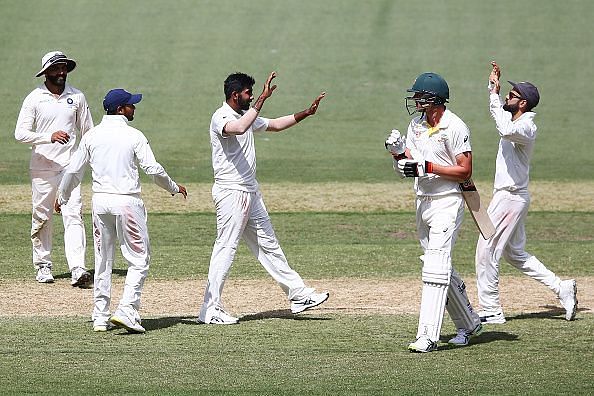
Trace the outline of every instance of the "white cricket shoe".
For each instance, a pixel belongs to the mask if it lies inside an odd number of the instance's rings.
[[[118,310],[109,318],[109,322],[110,322],[117,327],[122,327],[126,329],[130,333],[143,333],[146,331],[144,327],[141,326],[140,319],[130,319],[126,314],[119,310]]]
[[[493,311],[482,310],[478,312],[479,317],[482,324],[502,324],[507,323],[503,312],[500,308],[499,310]]]
[[[483,330],[483,326],[479,323],[473,330],[461,329],[457,329],[457,335],[449,340],[448,344],[459,346],[468,346],[470,338],[477,336],[481,334]]]
[[[575,280],[572,279],[570,280],[561,281],[559,295],[558,295],[561,305],[566,309],[565,319],[569,321],[574,320],[576,315],[578,303],[577,296],[577,284]]]
[[[205,324],[230,325],[239,323],[239,319],[229,314],[221,307],[214,307],[207,313],[199,315],[198,321]]]
[[[328,291],[323,293],[312,293],[307,297],[300,300],[295,300],[291,301],[291,313],[296,314],[315,307],[320,305],[329,299],[329,295]]]
[[[44,265],[40,265],[38,268],[36,278],[37,282],[42,283],[52,283],[54,282],[54,278],[51,271],[51,267]]]
[[[437,343],[432,341],[426,336],[419,336],[414,343],[409,344],[408,349],[411,352],[421,353],[425,353],[437,350]]]
[[[84,288],[89,286],[92,281],[92,277],[90,273],[86,269],[82,267],[75,267],[71,273],[72,277],[71,278],[71,285],[74,287],[79,287]]]

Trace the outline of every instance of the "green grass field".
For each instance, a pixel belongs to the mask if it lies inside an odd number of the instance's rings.
[[[264,108],[263,115],[273,117],[304,109],[322,89],[328,93],[317,115],[283,134],[257,136],[258,180],[269,185],[335,183],[337,190],[352,183],[398,183],[382,143],[392,127],[405,131],[409,118],[404,107],[405,91],[420,72],[434,71],[443,75],[451,87],[450,109],[465,119],[472,132],[475,179],[487,186],[491,185],[498,138],[488,112],[486,84],[490,60],[495,59],[502,65],[504,79],[533,81],[542,92],[536,120],[540,132],[532,165],[532,180],[539,182],[571,182],[591,188],[594,162],[590,150],[593,140],[585,110],[594,89],[594,35],[591,26],[594,4],[589,0],[480,2],[468,0],[411,2],[335,0],[323,1],[127,1],[0,1],[0,77],[3,95],[0,110],[0,204],[9,206],[11,186],[28,184],[29,147],[16,143],[12,134],[23,98],[42,80],[33,78],[44,52],[60,48],[79,62],[68,81],[85,92],[96,123],[102,118],[101,99],[110,88],[120,87],[145,94],[133,124],[147,134],[158,159],[179,183],[210,183],[212,176],[208,130],[210,116],[223,100],[222,82],[230,72],[243,71],[255,76],[257,93],[269,71],[277,70],[279,87]],[[145,316],[146,335],[129,336],[117,331],[101,334],[90,332],[89,316],[3,314],[0,300],[0,393],[5,394],[332,394],[591,394],[594,377],[592,349],[594,322],[591,306],[583,306],[577,321],[568,323],[548,305],[535,312],[507,312],[508,324],[490,327],[469,348],[451,349],[442,344],[439,352],[423,356],[407,353],[406,346],[414,337],[418,316],[409,314],[382,315],[312,312],[301,316],[249,317],[237,326],[196,326],[191,316]],[[327,212],[322,206],[320,210],[272,213],[272,221],[290,262],[306,280],[359,279],[385,281],[419,276],[419,248],[414,229],[414,214],[409,210]],[[156,209],[148,215],[154,257],[148,282],[205,279],[215,230],[213,211],[170,213]],[[561,277],[593,277],[594,210],[582,203],[578,211],[532,210],[528,223],[529,249]],[[0,296],[13,282],[34,281],[30,262],[29,213],[0,209]],[[467,216],[454,253],[455,264],[468,283],[473,283],[476,230]],[[230,276],[234,279],[270,279],[245,247],[241,246]],[[66,276],[60,219],[56,218],[54,261],[60,275]],[[447,317],[441,334],[444,341],[455,332]],[[503,276],[520,276],[508,264],[502,264]],[[187,298],[199,304],[202,289]],[[592,291],[585,287],[579,291],[591,300]],[[298,188],[291,199],[300,202]],[[125,268],[120,256],[116,267]]]

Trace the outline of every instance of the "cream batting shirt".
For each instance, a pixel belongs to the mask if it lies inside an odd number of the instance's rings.
[[[408,127],[406,145],[411,151],[415,151],[425,160],[441,165],[450,166],[455,164],[454,159],[458,154],[471,151],[470,132],[467,126],[458,116],[446,109],[437,126],[433,128],[427,123],[424,115],[412,119]],[[445,179],[435,174],[430,174],[427,176],[415,178],[415,186],[416,194],[420,196],[436,196],[456,193],[460,193],[459,182]],[[450,144],[445,144],[446,139]]]
[[[523,114],[516,120],[512,122],[512,115],[510,112],[503,110],[503,105],[498,94],[490,93],[490,112],[496,124],[496,127],[501,137],[496,160],[496,167],[494,183],[494,189],[499,190],[516,191],[527,190],[529,179],[530,162],[532,157],[537,132],[537,128],[533,120],[535,116],[535,112],[527,112]]]
[[[48,90],[45,84],[41,84],[26,97],[22,105],[15,129],[15,137],[17,141],[32,145],[32,154],[30,164],[30,170],[47,170],[60,171],[69,164],[71,157],[78,145],[77,133],[79,138],[93,127],[93,120],[84,94],[79,90],[67,84],[62,94],[58,98]],[[71,136],[67,144],[51,143],[51,134],[60,130],[67,132]]]
[[[220,187],[251,192],[258,191],[258,184],[256,178],[256,157],[254,137],[254,132],[264,131],[268,128],[269,118],[257,117],[253,123],[243,135],[231,135],[223,134],[223,128],[228,122],[238,119],[243,115],[234,111],[225,101],[222,106],[213,114],[210,126],[210,138],[212,153],[212,163],[214,174],[215,184]]]
[[[88,131],[81,140],[79,147],[66,171],[59,188],[61,205],[67,201],[73,188],[80,183],[83,177],[85,166],[89,163],[92,169],[92,190],[96,193],[105,193],[127,195],[138,195],[141,191],[138,169],[138,165],[148,175],[152,176],[156,184],[171,193],[179,193],[178,185],[168,175],[164,169],[156,160],[147,139],[141,131],[129,126],[126,117],[122,115],[104,115],[100,124]]]

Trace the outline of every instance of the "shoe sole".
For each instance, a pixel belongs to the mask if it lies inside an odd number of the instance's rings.
[[[50,283],[54,283],[54,279],[47,279],[45,280],[37,280],[38,283],[46,284]]]
[[[74,287],[78,287],[83,288],[89,286],[89,285],[91,282],[92,281],[90,273],[86,273],[82,275],[81,276],[76,282],[70,284]]]
[[[506,321],[505,317],[501,316],[497,317],[498,316],[489,316],[485,317],[480,317],[481,324],[504,324],[507,322]]]
[[[408,349],[411,353],[427,353],[438,350],[437,349],[437,347],[430,348],[429,350],[425,350],[419,349],[410,345],[409,344]]]
[[[326,293],[326,298],[316,304],[305,307],[301,307],[297,310],[290,309],[293,314],[297,314],[316,307],[320,305],[329,299],[329,293]]]
[[[196,321],[200,324],[213,325],[234,325],[239,324],[239,320],[232,322],[207,322],[199,319]]]
[[[128,332],[138,334],[143,333],[147,330],[144,329],[140,330],[141,329],[136,329],[126,325],[123,321],[123,320],[117,317],[112,316],[109,320],[111,323],[118,327],[125,328]]]

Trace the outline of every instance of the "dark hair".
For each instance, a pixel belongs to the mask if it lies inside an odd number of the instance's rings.
[[[244,89],[253,87],[255,83],[254,78],[248,75],[243,73],[238,72],[232,74],[228,76],[224,82],[224,91],[226,99],[230,98],[233,92],[240,92]]]

